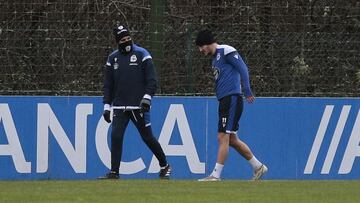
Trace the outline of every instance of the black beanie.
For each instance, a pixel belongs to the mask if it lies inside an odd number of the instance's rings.
[[[119,26],[115,28],[114,27],[113,34],[115,38],[116,42],[120,42],[118,41],[120,40],[124,37],[126,36],[130,36],[130,34],[128,30],[125,26]]]
[[[203,30],[199,32],[196,39],[196,42],[195,42],[197,46],[209,45],[217,41],[215,40],[213,35],[210,30]]]

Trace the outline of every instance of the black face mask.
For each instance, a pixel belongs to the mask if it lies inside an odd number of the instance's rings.
[[[132,40],[130,40],[128,41],[123,43],[119,43],[118,46],[118,50],[122,53],[127,53],[131,52],[133,43],[132,44]]]

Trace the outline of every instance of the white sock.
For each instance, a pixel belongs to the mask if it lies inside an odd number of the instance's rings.
[[[248,161],[252,167],[254,171],[258,169],[262,166],[262,163],[258,160],[257,159],[254,155],[249,161],[248,159]]]
[[[212,173],[210,174],[213,176],[217,178],[220,178],[222,170],[224,166],[224,165],[217,163],[216,164]]]

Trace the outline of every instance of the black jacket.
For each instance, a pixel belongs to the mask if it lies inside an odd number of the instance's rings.
[[[104,95],[103,100],[103,104],[109,104],[113,106],[139,106],[141,100],[145,94],[152,96],[155,94],[157,81],[154,67],[151,56],[147,50],[134,44],[131,52],[127,54],[122,54],[117,50],[110,54],[105,66],[105,74],[103,92]]]

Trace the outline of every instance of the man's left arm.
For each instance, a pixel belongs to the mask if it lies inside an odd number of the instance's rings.
[[[152,59],[150,58],[149,58],[144,61],[143,60],[145,78],[145,94],[147,94],[151,96],[151,97],[155,94],[157,86],[157,82],[155,70]]]
[[[142,111],[146,112],[150,110],[151,102],[151,100],[154,95],[156,91],[157,85],[156,75],[154,65],[151,57],[149,56],[146,58],[145,56],[143,63],[144,72],[145,80],[145,93],[142,100],[141,101],[140,106],[142,110]]]
[[[244,93],[246,98],[250,98],[251,97],[253,98],[253,95],[251,90],[250,83],[249,75],[247,66],[239,54],[235,51],[226,55],[226,59],[240,74],[241,79],[243,83],[244,89]],[[248,102],[250,102],[254,99],[249,99],[252,100]]]

